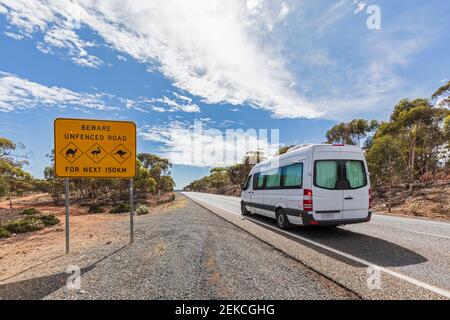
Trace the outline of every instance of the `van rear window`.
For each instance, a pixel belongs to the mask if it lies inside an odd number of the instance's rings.
[[[338,179],[338,161],[331,160],[329,161],[317,161],[315,171],[315,180],[318,187],[329,189],[335,189]]]
[[[314,170],[314,185],[321,188],[333,190],[340,190],[357,189],[367,185],[367,181],[365,169],[363,161],[355,160],[319,160],[315,161]]]
[[[350,185],[350,188],[353,189],[359,188],[365,186],[366,182],[365,181],[365,174],[364,165],[362,161],[352,161],[350,160],[345,162],[345,166],[346,178]]]

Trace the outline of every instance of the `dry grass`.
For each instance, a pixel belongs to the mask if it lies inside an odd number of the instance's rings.
[[[34,207],[45,213],[50,213],[60,217],[61,224],[38,231],[15,235],[4,239],[0,239],[0,269],[1,279],[64,254],[64,248],[65,238],[64,207],[55,207],[46,201],[46,196],[42,194],[36,194],[14,199],[13,203],[22,209],[10,210],[8,201],[0,201],[0,219],[13,219],[19,215],[23,208]],[[88,207],[73,205],[70,212],[71,244],[71,253],[77,254],[86,250],[90,247],[114,245],[118,243],[127,243],[129,235],[128,228],[124,228],[120,222],[128,222],[129,214],[111,214],[107,213],[93,214],[88,214]],[[177,197],[174,201],[150,208],[150,214],[163,214],[173,208],[180,208],[186,205],[187,201],[184,197]],[[155,253],[163,254],[166,249],[165,244],[160,244],[155,249]],[[136,223],[145,216],[136,216]]]
[[[155,254],[160,255],[164,254],[165,253],[167,248],[165,243],[163,242],[161,242],[157,244],[154,249]]]
[[[435,183],[428,187],[424,186],[420,186],[413,188],[413,195],[409,197],[407,187],[397,187],[393,189],[392,196],[392,210],[391,214],[411,216],[422,217],[444,220],[450,220],[450,182],[444,182],[440,183]],[[373,208],[375,212],[388,213],[387,200],[387,190],[378,190],[374,195],[374,199]]]

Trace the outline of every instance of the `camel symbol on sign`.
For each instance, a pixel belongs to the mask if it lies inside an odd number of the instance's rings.
[[[66,157],[67,159],[70,155],[73,158],[75,158],[75,155],[78,150],[79,149],[74,148],[76,149],[73,149],[69,148],[69,150],[68,148],[66,152],[65,155],[66,153]]]
[[[78,158],[82,156],[83,152],[74,144],[73,143],[69,143],[69,144],[59,151],[59,155],[60,153],[67,161],[71,163],[75,162]]]

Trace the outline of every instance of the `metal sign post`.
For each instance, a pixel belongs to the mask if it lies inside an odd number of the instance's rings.
[[[69,223],[69,178],[107,178],[130,179],[130,241],[134,242],[134,232],[133,183],[132,179],[136,174],[136,150],[136,124],[129,121],[118,121],[87,119],[71,119],[59,118],[54,121],[54,168],[55,176],[65,179],[65,218],[66,254],[69,253],[70,228]]]
[[[70,253],[69,252],[69,240],[70,236],[69,223],[69,180],[67,177],[64,182],[65,182],[65,229],[66,243],[66,254]]]
[[[133,179],[130,179],[130,187],[129,191],[130,195],[130,243],[133,243],[134,241],[134,215],[133,196]]]

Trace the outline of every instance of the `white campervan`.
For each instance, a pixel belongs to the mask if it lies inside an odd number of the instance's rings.
[[[252,169],[246,181],[242,186],[241,201],[242,215],[257,214],[275,218],[279,227],[284,229],[292,225],[304,225],[333,226],[371,221],[370,201],[370,184],[367,165],[364,154],[359,147],[348,145],[313,144],[297,146],[289,149],[287,153],[256,165]]]

